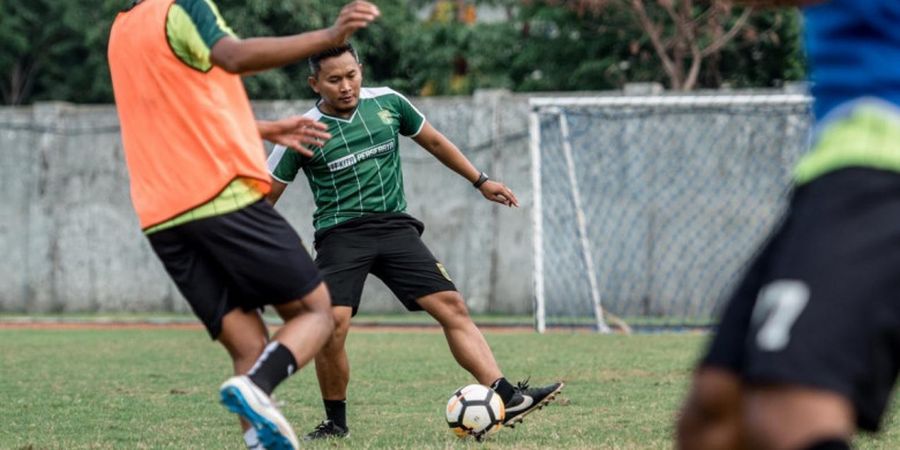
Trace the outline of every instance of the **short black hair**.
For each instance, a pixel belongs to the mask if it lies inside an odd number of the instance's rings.
[[[313,76],[318,76],[319,72],[321,69],[321,61],[327,59],[339,56],[348,52],[353,56],[357,63],[359,62],[359,58],[357,52],[349,42],[341,46],[329,49],[314,55],[309,58],[309,65],[310,71]]]

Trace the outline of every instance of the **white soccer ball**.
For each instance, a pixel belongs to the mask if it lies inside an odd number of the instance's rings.
[[[488,387],[477,384],[472,384],[459,389],[449,398],[446,409],[446,417],[449,427],[460,439],[468,436],[474,436],[479,439],[499,429],[505,417],[505,407],[499,395]]]

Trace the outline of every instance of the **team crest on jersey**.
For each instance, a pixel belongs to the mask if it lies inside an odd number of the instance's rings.
[[[377,114],[381,119],[383,123],[387,125],[391,125],[395,122],[393,116],[390,111],[386,110],[380,110]]]
[[[451,282],[452,282],[452,280],[448,272],[444,266],[439,261],[436,265],[441,274],[445,277],[444,278]]]

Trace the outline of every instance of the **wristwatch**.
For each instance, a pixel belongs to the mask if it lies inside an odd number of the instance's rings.
[[[485,182],[489,180],[489,179],[488,175],[483,172],[480,172],[479,177],[473,184],[474,188],[480,188]]]

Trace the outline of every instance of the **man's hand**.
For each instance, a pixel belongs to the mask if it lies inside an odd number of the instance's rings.
[[[306,157],[313,157],[313,153],[303,145],[309,145],[321,148],[332,135],[326,132],[327,128],[325,124],[307,117],[295,116],[275,121],[257,121],[257,125],[262,138],[269,141],[293,149]]]
[[[365,27],[380,16],[380,11],[375,5],[367,1],[358,0],[344,6],[334,24],[328,31],[333,37],[335,47],[344,45],[349,37],[351,35],[358,30]]]
[[[511,207],[518,207],[519,205],[517,199],[511,190],[501,183],[489,180],[488,180],[478,188],[484,197],[489,200],[498,203]]]

